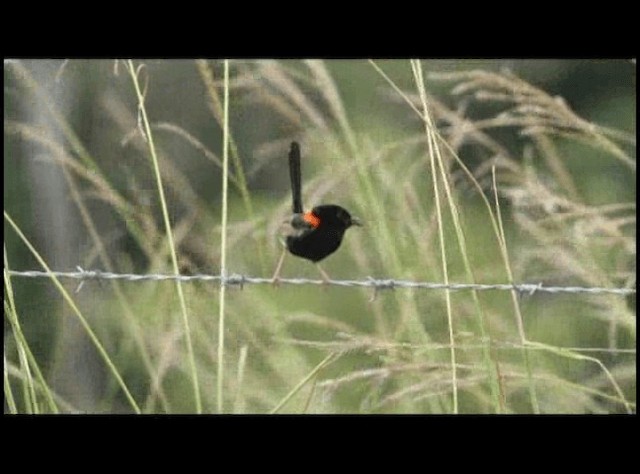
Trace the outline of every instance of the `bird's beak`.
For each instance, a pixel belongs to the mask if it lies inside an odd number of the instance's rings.
[[[352,217],[351,220],[351,225],[360,226],[364,226],[363,222],[359,219],[355,217]]]

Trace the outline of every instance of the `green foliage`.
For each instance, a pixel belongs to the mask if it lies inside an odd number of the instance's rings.
[[[474,283],[541,282],[555,285],[621,287],[635,286],[635,131],[634,112],[633,97],[617,91],[614,98],[590,99],[593,112],[579,115],[562,100],[491,63],[439,61],[232,61],[227,82],[222,61],[172,62],[69,62],[53,76],[37,75],[38,62],[5,64],[12,104],[34,104],[48,120],[40,122],[5,108],[5,138],[18,145],[5,156],[5,176],[17,171],[16,159],[33,160],[33,154],[60,172],[67,200],[52,205],[74,206],[78,226],[66,230],[82,243],[67,266],[140,273],[219,273],[223,261],[228,273],[269,276],[282,250],[277,238],[290,207],[286,154],[291,139],[302,142],[304,205],[342,204],[366,226],[349,230],[341,248],[322,265],[334,279],[390,278]],[[216,283],[86,282],[79,293],[52,280],[45,308],[34,308],[24,290],[25,281],[5,274],[5,293],[12,296],[5,308],[5,395],[7,412],[138,411],[145,413],[635,413],[635,305],[617,295],[562,295],[396,289],[373,292],[367,289],[303,286],[226,288],[223,295]],[[92,378],[61,376],[66,357],[78,357],[77,335],[57,331],[46,344],[59,346],[51,357],[29,349],[43,344],[42,335],[25,326],[35,311],[46,317],[78,318],[104,365]],[[77,84],[86,69],[92,117],[79,118],[60,109],[52,84]],[[5,208],[33,244],[48,232],[23,213],[11,214],[18,200],[44,204],[31,196],[41,191],[24,186],[5,195]],[[307,262],[287,255],[282,276],[317,277],[316,268]],[[8,257],[12,270],[35,264],[10,254],[18,251],[13,240]],[[93,384],[98,395],[88,401],[67,394]],[[614,128],[593,119],[612,117],[608,104],[621,111]],[[35,245],[50,268],[57,256]],[[223,163],[228,163],[228,193],[222,192]],[[5,213],[5,231],[16,234]],[[229,216],[223,223],[223,201]]]

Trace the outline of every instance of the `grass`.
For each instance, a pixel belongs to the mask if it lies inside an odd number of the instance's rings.
[[[581,186],[588,158],[619,172],[635,174],[635,138],[627,132],[589,122],[572,111],[566,103],[510,73],[479,70],[435,73],[430,62],[354,62],[364,76],[386,85],[378,94],[403,121],[361,127],[334,77],[333,69],[350,67],[349,62],[237,60],[194,63],[208,125],[202,132],[165,119],[153,104],[158,100],[158,64],[123,63],[128,75],[109,75],[118,91],[95,100],[110,125],[103,134],[121,145],[118,167],[103,158],[109,151],[88,145],[27,66],[20,62],[8,66],[16,99],[36,101],[50,120],[42,125],[5,112],[5,136],[39,149],[61,171],[88,245],[78,265],[112,271],[238,273],[269,276],[280,251],[276,236],[290,205],[285,155],[292,138],[302,142],[304,203],[337,202],[365,220],[365,228],[349,230],[341,249],[323,265],[333,278],[391,278],[474,283],[543,282],[550,284],[618,287],[635,285],[635,203],[624,200],[634,192],[612,195]],[[5,396],[9,412],[127,411],[157,413],[635,413],[635,308],[615,295],[523,296],[517,294],[396,289],[382,292],[331,287],[217,287],[205,284],[103,282],[100,286],[87,283],[76,295],[52,278],[59,296],[80,321],[106,366],[102,396],[88,406],[61,394],[69,391],[54,381],[71,341],[59,339],[60,348],[47,363],[34,357],[23,331],[24,302],[10,297],[4,308],[11,330],[5,349]],[[316,277],[314,266],[288,256],[283,276]],[[36,248],[20,230],[20,219],[10,217],[11,196],[5,198],[5,219],[36,256]],[[249,150],[245,143],[266,122],[279,128]],[[128,248],[109,239],[104,214],[125,234]],[[218,197],[198,187],[185,156],[190,157]],[[278,196],[260,191],[261,175],[278,179]],[[5,293],[26,282],[9,277],[5,250]],[[57,80],[72,73],[71,61]]]

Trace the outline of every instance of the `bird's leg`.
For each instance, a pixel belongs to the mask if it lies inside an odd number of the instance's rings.
[[[271,282],[273,286],[278,286],[279,284],[279,278],[281,269],[283,265],[284,260],[286,253],[286,248],[283,250],[279,260],[275,271],[272,278],[272,282]]]
[[[322,276],[323,283],[325,286],[329,284],[330,280],[331,280],[329,276],[322,268],[318,263],[316,263],[316,267],[317,267],[319,271]]]

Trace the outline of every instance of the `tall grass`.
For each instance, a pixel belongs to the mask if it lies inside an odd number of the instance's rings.
[[[596,193],[582,182],[591,165],[635,174],[635,140],[631,134],[598,125],[576,115],[565,102],[511,74],[478,70],[449,73],[431,72],[429,62],[353,62],[367,79],[383,85],[370,98],[404,119],[383,124],[356,116],[340,78],[350,64],[319,61],[197,61],[193,70],[202,83],[203,108],[222,139],[216,143],[197,131],[154,117],[151,99],[159,93],[153,66],[141,71],[128,62],[129,82],[119,75],[110,78],[123,88],[96,101],[120,137],[123,151],[136,160],[126,180],[89,150],[22,63],[12,66],[18,98],[45,101],[54,121],[65,131],[63,143],[37,125],[12,117],[5,119],[5,135],[47,150],[48,159],[62,170],[99,264],[112,272],[131,269],[129,254],[106,240],[92,211],[97,201],[108,208],[144,257],[144,272],[196,271],[269,275],[280,251],[277,235],[291,205],[287,178],[277,196],[265,195],[255,184],[261,173],[286,174],[286,152],[292,139],[302,142],[304,205],[336,202],[365,221],[365,228],[349,230],[339,251],[324,264],[332,278],[394,278],[475,283],[534,282],[594,286],[635,285],[635,203],[623,200],[633,193]],[[291,286],[233,288],[163,283],[84,285],[79,297],[55,283],[69,305],[87,292],[101,297],[102,305],[84,303],[78,317],[91,313],[87,328],[110,370],[104,377],[117,381],[99,402],[107,412],[114,409],[120,393],[126,392],[130,410],[146,412],[329,413],[601,413],[635,412],[635,310],[622,297],[609,295],[525,296],[518,294],[407,290],[379,291]],[[58,395],[19,330],[23,302],[11,300],[4,313],[11,323],[13,344],[5,345],[5,394],[11,411],[71,411],[78,409]],[[213,202],[205,200],[172,147],[180,145],[208,175],[217,196]],[[260,128],[261,121],[278,124],[278,133],[248,150],[241,137]],[[286,276],[315,276],[313,265],[288,255],[283,270]],[[134,85],[135,100],[125,100],[124,88]],[[23,283],[5,274],[5,289]],[[147,176],[154,176],[157,186],[145,188]],[[589,165],[574,158],[593,155]],[[210,317],[217,305],[218,319]]]

